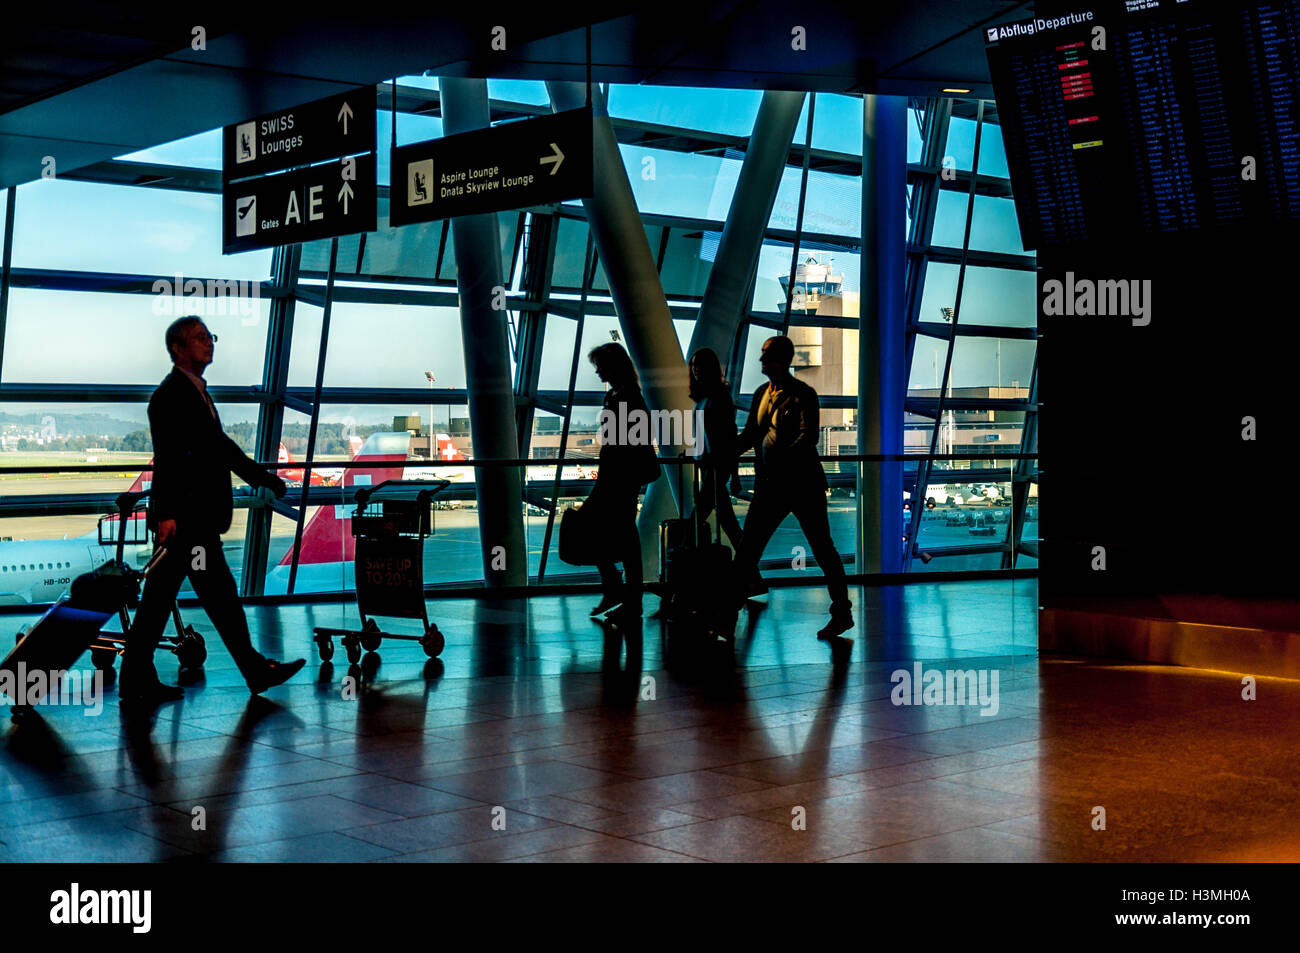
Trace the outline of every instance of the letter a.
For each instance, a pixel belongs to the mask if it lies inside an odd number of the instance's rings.
[[[1042,307],[1043,314],[1050,316],[1056,316],[1062,314],[1063,287],[1059,280],[1053,279],[1044,283],[1043,290],[1045,295]]]

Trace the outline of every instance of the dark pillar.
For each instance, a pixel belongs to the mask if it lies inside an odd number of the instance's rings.
[[[497,289],[503,286],[500,239],[496,213],[458,217],[450,223],[456,258],[464,361],[474,458],[478,460],[513,459],[518,455],[513,386],[511,381],[506,312],[492,308]],[[523,586],[527,584],[527,558],[522,517],[522,479],[519,467],[478,467],[475,471],[480,540],[485,582],[488,587]],[[445,135],[485,128],[491,123],[485,79],[441,78],[439,86]]]
[[[594,181],[593,198],[583,200],[588,222],[608,281],[627,348],[641,378],[644,393],[651,411],[680,410],[686,416],[693,406],[689,398],[686,367],[657,270],[656,259],[649,246],[619,148],[598,87],[593,87],[593,149]],[[648,489],[638,521],[648,577],[657,562],[657,528],[660,521],[676,515],[677,467],[665,467],[665,474]],[[584,84],[547,81],[553,109],[557,112],[581,107],[586,103]],[[684,448],[678,444],[660,446],[661,455],[674,456]]]
[[[858,452],[864,454],[902,454],[903,406],[907,386],[904,313],[906,230],[906,100],[902,97],[866,95],[864,99],[864,131],[862,177],[862,231],[858,411]],[[857,571],[861,572],[900,573],[903,560],[902,463],[861,463],[858,481]]]

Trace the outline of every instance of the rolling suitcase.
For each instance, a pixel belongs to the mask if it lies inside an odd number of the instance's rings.
[[[45,695],[58,693],[58,678],[56,674],[69,670],[97,637],[102,626],[114,616],[115,612],[76,608],[66,601],[53,605],[25,635],[21,635],[17,644],[0,665],[0,694],[7,695],[14,706],[12,714],[15,718],[26,708],[39,703]],[[33,678],[34,673],[45,673],[38,678]]]
[[[57,674],[71,669],[86,650],[99,641],[102,627],[126,608],[138,605],[141,582],[167,551],[160,548],[143,572],[132,569],[119,559],[107,562],[76,578],[71,585],[68,599],[54,605],[24,634],[20,634],[15,646],[0,664],[0,695],[8,695],[14,707],[11,715],[16,718],[48,694],[56,694],[60,688]],[[33,679],[33,673],[44,673]]]
[[[715,540],[698,540],[696,511],[694,507],[689,519],[665,520],[660,526],[660,554],[661,580],[664,584],[665,616],[679,621],[693,619],[708,625],[725,623],[729,616],[734,623],[733,601],[725,597],[732,583],[732,553],[721,541],[721,526],[717,527]],[[694,505],[698,507],[700,488],[697,467],[692,487]],[[715,479],[714,493],[719,492],[719,481]]]

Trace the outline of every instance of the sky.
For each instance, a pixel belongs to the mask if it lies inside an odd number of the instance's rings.
[[[270,276],[271,250],[222,256],[219,195],[42,179],[19,188],[12,266],[165,276],[164,295],[152,296],[14,288],[10,298],[3,366],[5,382],[156,384],[171,367],[160,340],[166,325],[180,312],[178,300],[166,296],[178,279],[218,277],[255,282]],[[334,386],[423,386],[425,369],[434,369],[440,387],[464,387],[459,317],[453,308],[335,304],[325,381]],[[621,149],[640,211],[711,219],[719,226],[690,247],[702,265],[674,280],[702,282],[735,189],[742,156],[699,156],[625,145]],[[739,136],[749,135],[762,95],[759,91],[616,86],[609,91],[609,112],[615,116]],[[257,300],[242,313],[209,315],[208,323],[219,339],[207,380],[216,385],[260,384],[270,301]],[[1028,327],[1035,319],[1033,273],[970,267],[961,304],[963,321]],[[856,238],[862,225],[858,181],[812,170],[808,180],[804,230]],[[821,94],[816,101],[813,146],[857,156],[862,147],[862,104],[858,98]],[[970,241],[976,249],[1022,253],[1012,201],[979,196]],[[220,129],[121,157],[219,170]],[[291,356],[290,385],[314,383],[321,309],[299,303]],[[954,355],[953,387],[993,384],[999,350],[992,338],[961,341]],[[553,317],[544,343],[542,388],[566,388],[574,330],[572,322]],[[789,271],[791,248],[766,244],[760,255],[754,306],[775,311],[785,300],[777,279]],[[931,264],[921,307],[921,320],[940,321],[940,307],[955,305],[957,266]],[[966,195],[942,191],[933,242],[960,247],[965,220]],[[1033,342],[1001,343],[1001,383],[1027,385]],[[769,222],[774,229],[794,227],[801,173],[786,169]],[[492,99],[541,104],[549,102],[542,82],[488,80]],[[933,387],[933,367],[943,361],[944,341],[918,339],[912,386]],[[960,169],[971,167],[976,123],[954,118],[947,148]],[[1007,175],[998,127],[986,125],[979,156],[980,172]],[[403,115],[397,120],[399,145],[441,135],[441,120]],[[377,112],[381,183],[388,181],[391,112]],[[840,252],[833,259],[849,293],[860,289],[858,256]],[[617,321],[612,318],[588,318],[583,350],[608,338]],[[908,160],[918,161],[921,135],[908,111]],[[394,255],[411,246],[407,235],[381,228]],[[328,413],[391,416],[389,408],[332,408]],[[578,389],[600,387],[584,360],[579,365]],[[254,406],[227,408],[226,420],[254,419]],[[436,77],[407,77],[401,82],[436,88]],[[676,323],[683,348],[689,341],[691,322]],[[117,405],[111,412],[134,417],[144,409]],[[805,140],[807,104],[794,140]]]

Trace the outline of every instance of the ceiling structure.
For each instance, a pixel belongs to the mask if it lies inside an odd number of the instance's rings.
[[[597,20],[582,7],[531,3],[511,13],[496,5],[487,13],[444,6],[427,16],[274,8],[245,1],[201,4],[186,10],[152,0],[121,7],[77,0],[14,21],[0,41],[0,188],[40,178],[52,157],[56,174],[355,87],[412,74],[582,81],[587,71],[587,26],[591,26],[591,77],[599,82],[930,96],[950,87],[992,98],[983,40],[985,25],[1023,19],[1033,10],[1029,0],[922,0],[874,5],[836,0],[803,7],[764,0],[603,4]],[[504,50],[493,50],[494,28],[504,27]],[[799,27],[805,49],[795,49]]]

